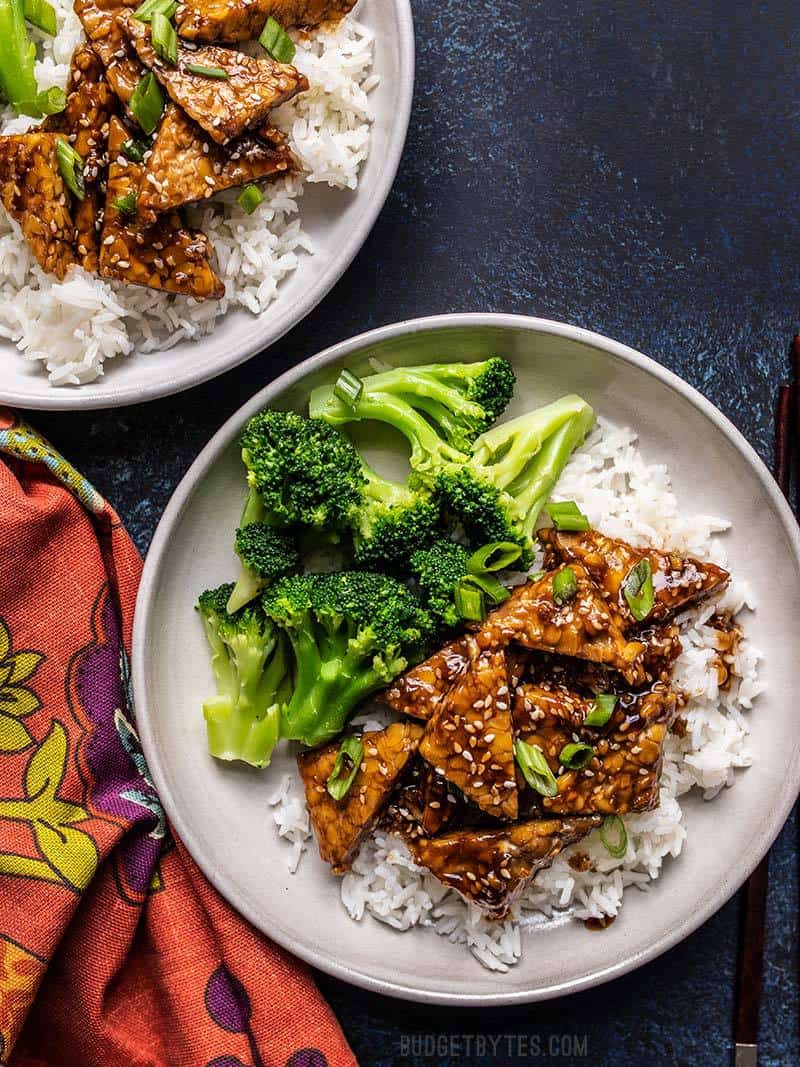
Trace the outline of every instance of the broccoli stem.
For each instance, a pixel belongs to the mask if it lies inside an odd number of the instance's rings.
[[[568,395],[554,402],[495,427],[481,435],[476,442],[473,456],[476,463],[490,469],[492,483],[499,489],[517,497],[514,483],[520,478],[524,487],[528,485],[531,466],[546,441],[568,421],[587,412],[593,421],[592,409],[578,395]]]
[[[41,111],[37,104],[38,89],[34,71],[36,52],[35,46],[28,36],[24,17],[23,0],[0,0],[0,90],[17,112],[39,117]]]
[[[260,580],[258,574],[247,564],[241,561],[239,574],[227,604],[227,611],[232,614],[255,598],[261,590],[263,584]],[[240,528],[259,522],[269,522],[269,517],[265,515],[265,509],[259,494],[254,488],[250,488],[243,510],[240,522]]]
[[[546,441],[530,465],[525,477],[526,484],[517,495],[512,485],[511,491],[516,497],[519,509],[524,516],[523,527],[527,536],[532,537],[537,520],[542,508],[549,498],[574,450],[579,447],[594,424],[594,414],[591,408],[584,404],[584,410],[574,415],[561,425]]]
[[[255,715],[244,714],[231,703],[218,697],[204,702],[203,708],[206,725],[208,750],[213,757],[229,761],[240,760],[260,769],[269,765],[274,748],[280,735],[280,708],[278,704],[274,704]]]

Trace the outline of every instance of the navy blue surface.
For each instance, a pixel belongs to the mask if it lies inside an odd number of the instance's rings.
[[[414,0],[417,34],[417,92],[406,152],[385,211],[349,272],[309,319],[268,352],[217,381],[174,398],[119,412],[37,416],[35,421],[117,507],[143,552],[175,484],[212,431],[251,394],[292,363],[356,332],[401,318],[453,310],[506,310],[558,318],[605,333],[656,357],[715,401],[769,461],[775,381],[786,371],[786,344],[800,324],[798,293],[800,218],[800,13],[795,2],[736,0],[727,4],[609,0]],[[595,991],[537,1006],[484,1012],[431,1010],[367,994],[323,977],[321,983],[364,1065],[556,1063],[714,1067],[730,1062],[738,905],[734,900],[685,943],[636,973]],[[797,825],[792,820],[773,849],[761,1064],[770,1067],[799,1064]]]

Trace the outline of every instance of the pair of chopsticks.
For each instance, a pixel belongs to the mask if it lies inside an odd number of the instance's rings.
[[[758,1036],[759,1014],[762,986],[764,936],[768,882],[768,852],[746,882],[739,946],[736,1007],[735,1052],[735,1067],[756,1067],[758,1056]],[[783,384],[779,387],[776,416],[774,467],[775,477],[784,495],[790,499],[791,473],[793,467],[797,481],[798,501],[797,515],[800,522],[800,335],[795,335],[792,345],[793,380],[791,384]]]

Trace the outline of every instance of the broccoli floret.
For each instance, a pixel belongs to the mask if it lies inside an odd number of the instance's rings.
[[[374,420],[389,424],[405,435],[411,446],[411,466],[424,476],[445,464],[461,462],[477,436],[488,429],[507,404],[513,391],[515,377],[508,361],[495,357],[475,364],[440,364],[396,369],[363,377],[360,395],[353,405],[339,398],[333,386],[320,387],[311,393],[310,414],[339,427],[353,421]]]
[[[443,628],[455,628],[462,619],[454,603],[454,590],[457,583],[466,575],[470,553],[464,546],[447,539],[440,539],[429,547],[418,550],[410,558],[410,568],[418,581],[422,599],[430,613],[440,622]]]
[[[433,632],[432,620],[413,595],[401,582],[376,573],[354,571],[314,575],[290,576],[267,588],[261,602],[268,617],[287,635],[293,650],[293,691],[281,714],[281,735],[316,747],[338,734],[358,704],[424,656],[426,641]]]
[[[219,759],[244,761],[256,767],[267,767],[279,735],[281,706],[288,694],[289,660],[286,640],[258,606],[249,606],[231,614],[225,608],[234,587],[231,583],[203,592],[198,601],[197,608],[202,618],[212,654],[211,663],[217,686],[217,694],[203,704],[209,752]]]
[[[594,412],[579,396],[570,395],[532,412],[495,427],[478,438],[467,463],[442,469],[436,477],[436,487],[445,512],[461,523],[471,541],[478,544],[494,541],[513,541],[523,548],[523,563],[531,559],[536,521],[572,453],[582,442],[594,423]]]
[[[234,548],[241,562],[241,571],[227,605],[228,612],[235,612],[256,597],[263,588],[277,578],[299,569],[301,559],[289,532],[254,521],[237,529]]]
[[[250,522],[266,522],[270,525],[303,526],[334,533],[345,526],[352,508],[358,504],[362,482],[360,458],[352,443],[324,421],[306,418],[291,412],[265,410],[250,419],[241,438],[242,456],[251,493],[241,525],[246,526]]]
[[[351,528],[353,537],[355,560],[360,568],[387,567],[394,570],[405,568],[412,553],[421,546],[427,545],[435,538],[440,515],[440,507],[431,492],[423,487],[411,487],[383,479],[365,463],[362,468],[364,479],[361,501],[351,514]]]

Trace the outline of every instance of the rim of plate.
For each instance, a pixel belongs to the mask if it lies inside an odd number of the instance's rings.
[[[367,201],[357,223],[336,257],[308,292],[279,315],[271,314],[271,309],[253,318],[244,331],[241,342],[214,362],[182,375],[167,375],[151,385],[116,388],[112,383],[87,392],[81,387],[53,388],[51,393],[31,397],[23,391],[4,389],[0,383],[0,403],[32,410],[66,411],[115,408],[137,404],[179,393],[223,374],[270,347],[308,316],[342,277],[363,245],[382,210],[395,179],[403,153],[410,121],[415,79],[415,44],[413,18],[410,0],[392,0],[399,20],[399,72],[392,112],[395,116],[387,149],[383,157],[380,180]],[[195,344],[201,350],[205,339],[199,339]]]
[[[151,774],[173,826],[195,861],[215,888],[254,926],[284,948],[325,973],[362,988],[401,999],[430,1004],[485,1007],[541,1001],[590,988],[631,972],[678,944],[712,916],[738,890],[770,848],[791,811],[800,788],[800,758],[796,758],[783,787],[780,805],[771,811],[757,848],[743,857],[731,880],[727,881],[663,937],[611,965],[584,977],[553,984],[546,988],[482,994],[442,994],[376,978],[271,930],[264,930],[250,909],[235,903],[235,889],[224,871],[216,867],[211,856],[205,855],[187,819],[173,804],[151,730],[146,702],[146,650],[151,606],[157,592],[157,574],[172,531],[193,491],[248,418],[270,403],[275,395],[302,380],[309,373],[368,345],[414,333],[457,327],[506,327],[554,334],[600,349],[616,360],[635,365],[684,398],[708,418],[750,464],[781,519],[800,568],[800,526],[767,467],[735,425],[695,388],[649,357],[621,343],[588,330],[552,320],[506,313],[454,313],[406,320],[369,331],[332,346],[298,364],[268,384],[231,416],[208,442],[177,486],[158,524],[148,552],[137,598],[133,630],[132,671],[139,733]]]

